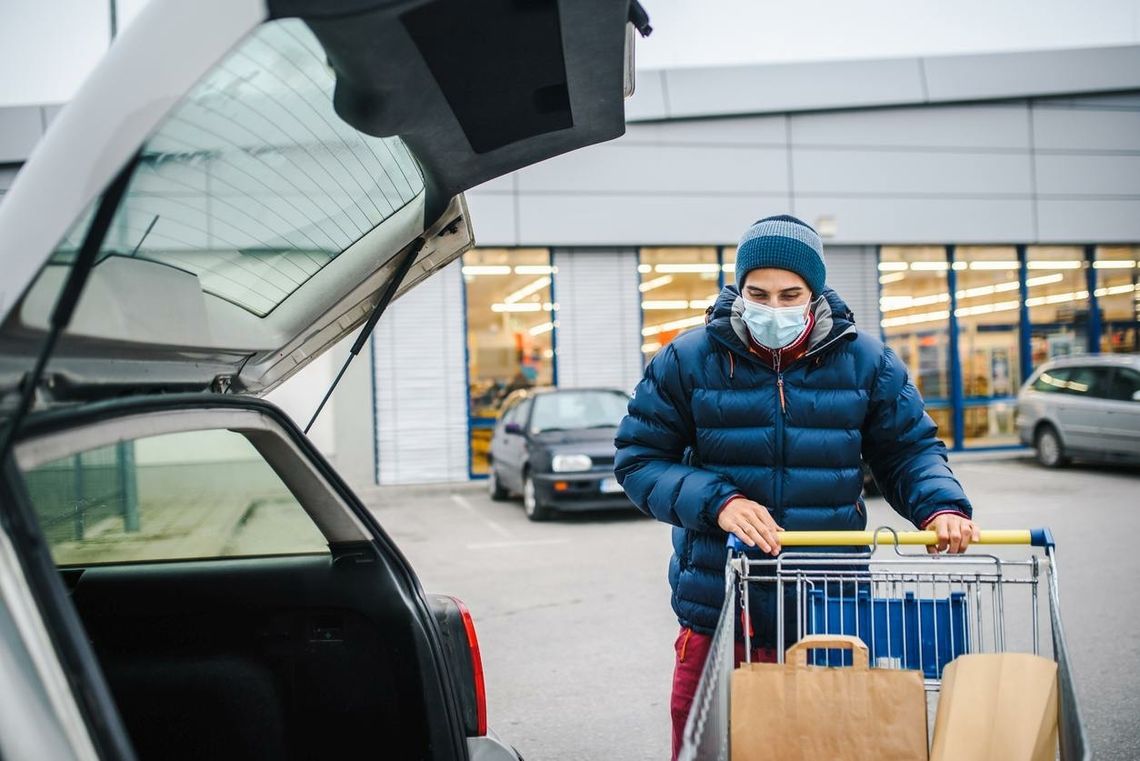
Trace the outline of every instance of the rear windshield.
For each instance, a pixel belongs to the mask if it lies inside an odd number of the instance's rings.
[[[547,430],[568,430],[616,427],[626,413],[629,399],[625,394],[614,391],[565,391],[549,394],[542,394],[535,398],[530,430],[537,433]]]
[[[264,317],[330,261],[425,190],[422,172],[404,143],[398,137],[380,138],[363,135],[339,119],[333,108],[334,75],[315,36],[301,20],[289,19],[265,23],[216,67],[180,103],[142,149],[141,161],[104,243],[102,257],[121,256],[156,262],[198,275],[202,290]],[[95,208],[93,203],[57,250],[52,264],[69,264],[80,244]]]

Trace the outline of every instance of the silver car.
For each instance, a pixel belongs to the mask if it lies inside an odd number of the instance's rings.
[[[1042,365],[1023,386],[1018,397],[1016,421],[1022,443],[1035,447],[1038,461],[1046,467],[1061,467],[1074,458],[1113,462],[1140,462],[1140,355],[1091,355],[1056,359]]]

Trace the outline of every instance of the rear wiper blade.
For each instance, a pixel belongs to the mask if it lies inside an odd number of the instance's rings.
[[[309,422],[303,430],[307,435],[344,375],[349,365],[362,349],[375,327],[378,321],[393,299],[425,244],[425,239],[421,236],[415,240],[397,267],[395,272],[381,295],[368,319],[350,350],[349,355],[321,401]]]
[[[70,323],[91,271],[100,252],[116,212],[124,197],[132,176],[140,161],[140,154],[136,153],[118,173],[104,192],[55,304],[49,321],[49,331],[31,372],[24,377],[19,400],[8,425],[3,441],[0,445],[0,463],[5,461],[23,420],[30,410],[38,385],[59,338]]]

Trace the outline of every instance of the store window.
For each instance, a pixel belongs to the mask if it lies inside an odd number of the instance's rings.
[[[1097,288],[1095,293],[1102,319],[1101,351],[1107,353],[1133,353],[1139,351],[1138,336],[1140,332],[1140,271],[1140,246],[1102,246],[1097,249],[1094,264],[1097,276]]]
[[[963,424],[964,444],[969,447],[1017,444],[1018,436],[1013,420],[1016,394],[1020,384],[1020,264],[1015,247],[958,247],[955,252],[956,295],[957,299],[958,347],[964,397]],[[1052,275],[1036,275],[1037,279],[1049,279]],[[1030,275],[1029,283],[1032,287],[1036,276]]]
[[[642,313],[643,355],[647,361],[680,333],[703,324],[707,307],[713,304],[719,292],[721,279],[721,266],[716,247],[688,248],[641,248],[639,269]]]
[[[949,314],[948,265],[944,247],[883,247],[880,252],[879,268],[881,325],[887,342],[907,366],[914,382],[924,398],[928,412],[938,425],[940,436],[947,441],[953,438],[953,422],[949,365],[948,358]]]
[[[737,247],[734,246],[730,247],[726,247],[722,249],[722,263],[723,281],[725,285],[736,285],[735,267],[737,255]]]
[[[1029,309],[1032,362],[1034,367],[1051,358],[1085,353],[1088,345],[1089,299],[1086,266],[1082,248],[1069,246],[1032,246],[1027,250],[1028,270],[1027,285],[1030,292],[1026,302]]]
[[[549,249],[476,249],[464,255],[462,271],[466,289],[469,398],[470,402],[471,470],[472,474],[486,474],[488,466],[488,454],[494,423],[504,401],[511,392],[523,388],[553,385],[555,381],[554,339],[557,307],[553,298],[553,269]]]

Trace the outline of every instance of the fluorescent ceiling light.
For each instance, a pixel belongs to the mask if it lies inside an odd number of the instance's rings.
[[[1082,260],[1043,260],[1039,261],[1029,261],[1027,267],[1032,270],[1071,270],[1080,269],[1082,265]]]
[[[945,271],[949,269],[948,263],[944,261],[916,261],[910,263],[909,268],[913,271]]]
[[[658,342],[650,342],[642,345],[641,349],[642,353],[646,354],[655,352],[659,350],[662,346],[662,344]]]
[[[639,291],[644,293],[669,284],[673,282],[674,278],[671,276],[667,275],[644,282],[639,285]]]
[[[974,270],[1014,270],[1019,269],[1020,263],[1016,260],[982,260],[980,261],[973,261],[969,262],[969,269]]]
[[[1093,263],[1094,269],[1129,269],[1137,267],[1137,262],[1130,260],[1098,260]]]
[[[674,330],[680,330],[685,328],[698,326],[704,324],[705,319],[703,314],[692,317],[673,321],[646,327],[642,329],[642,335],[647,337]]]
[[[1120,285],[1097,289],[1095,291],[1095,295],[1099,297],[1125,294],[1134,292],[1138,292],[1137,286],[1130,284]]]
[[[693,264],[662,264],[656,265],[655,269],[656,273],[687,274],[717,273],[720,269],[719,265],[715,264],[691,263]]]
[[[470,265],[462,267],[462,274],[468,276],[474,276],[485,275],[483,276],[495,275],[499,276],[512,274],[512,269],[510,266],[502,265]]]
[[[934,294],[925,296],[913,297],[902,295],[883,296],[880,300],[881,311],[887,312],[949,301],[948,294]],[[955,293],[958,299],[969,299],[992,295],[998,293],[1016,291],[1019,287],[1019,282],[1015,280],[991,285],[959,290]],[[1057,273],[1027,279],[1026,283],[1029,288],[1056,283],[1064,280],[1064,275]]]
[[[949,319],[949,310],[938,311],[885,319],[880,323],[884,328],[917,324],[925,322],[942,321]]]
[[[884,285],[901,281],[906,278],[906,273],[902,272],[897,272],[885,275],[879,277],[879,283]]]
[[[690,300],[687,308],[704,310],[715,303],[715,297],[710,299],[700,300]]]
[[[557,322],[545,322],[533,327],[529,329],[529,334],[533,336],[541,335],[552,331],[557,326]]]
[[[548,275],[557,273],[557,268],[549,265],[518,265],[514,267],[514,273],[521,275]]]
[[[641,305],[643,310],[684,310],[689,308],[689,302],[686,300],[644,300]]]
[[[878,263],[878,270],[884,272],[903,271],[908,269],[908,266],[906,262],[883,261]]]
[[[724,263],[721,268],[722,271],[728,273],[733,273],[735,270],[735,263]]]
[[[639,274],[646,274],[652,272],[653,270],[652,266],[648,264],[639,264],[638,269]]]
[[[508,304],[515,303],[549,286],[552,279],[548,276],[544,276],[523,287],[507,296],[502,300]]]

